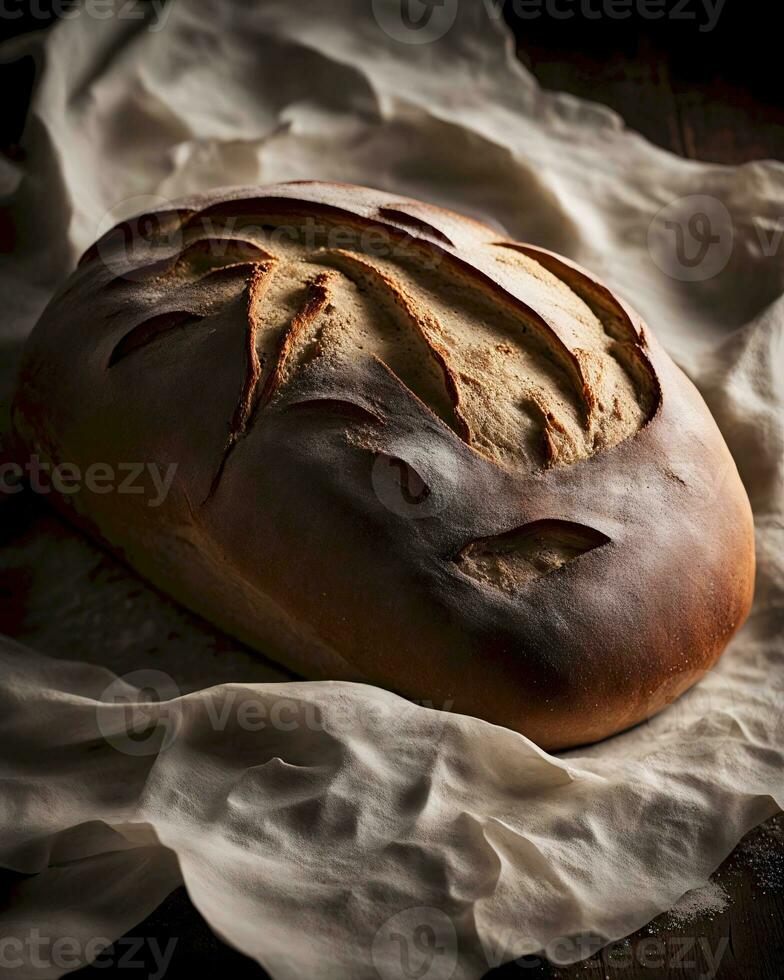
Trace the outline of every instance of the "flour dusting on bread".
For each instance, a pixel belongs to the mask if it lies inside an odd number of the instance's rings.
[[[476,451],[511,471],[570,464],[631,437],[648,419],[656,403],[637,338],[620,336],[607,316],[587,303],[565,281],[513,245],[487,243],[485,264],[508,290],[497,288],[441,250],[422,260],[423,246],[389,238],[372,241],[358,228],[327,219],[314,228],[296,217],[246,213],[211,223],[211,238],[206,240],[200,224],[185,225],[182,250],[166,262],[161,285],[176,290],[178,281],[211,290],[220,289],[206,272],[254,269],[253,260],[272,270],[257,311],[257,354],[263,369],[257,383],[270,396],[283,389],[302,364],[315,358],[379,358],[414,394]],[[281,363],[283,339],[305,303],[309,287],[326,268],[331,270],[327,299],[286,344],[285,364]],[[206,242],[212,242],[213,256],[205,258]],[[394,213],[402,218],[402,204]]]

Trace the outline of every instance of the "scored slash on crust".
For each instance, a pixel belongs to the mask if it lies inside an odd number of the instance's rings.
[[[541,519],[494,536],[476,539],[465,545],[453,560],[461,571],[472,578],[512,595],[536,579],[552,574],[584,554],[610,543],[610,538],[598,530],[575,522],[557,519]]]
[[[450,364],[447,350],[437,339],[442,331],[436,319],[418,309],[411,296],[390,276],[371,262],[348,250],[334,249],[327,253],[327,257],[336,260],[349,269],[384,289],[424,341],[430,353],[440,368],[452,410],[452,417],[443,419],[467,444],[471,445],[471,431],[468,423],[461,411],[461,397],[456,375]],[[427,399],[421,398],[436,415],[435,407],[428,404]],[[390,365],[385,364],[388,370],[396,376]],[[398,378],[399,383],[404,384],[403,380]]]
[[[201,315],[188,310],[175,310],[156,315],[143,321],[122,337],[111,352],[107,364],[107,368],[112,368],[130,354],[146,346],[165,334],[185,328],[204,319]]]
[[[566,263],[538,249],[513,243],[487,241],[487,261],[471,264],[454,252],[452,242],[423,218],[392,206],[378,208],[380,218],[421,228],[417,247],[438,251],[441,273],[432,290],[406,273],[406,261],[399,267],[351,248],[318,248],[300,261],[327,268],[312,277],[299,310],[287,310],[287,323],[276,338],[261,313],[270,285],[285,256],[275,256],[251,240],[216,233],[191,240],[178,254],[129,273],[156,288],[180,290],[198,306],[201,292],[187,292],[191,286],[213,277],[246,275],[244,367],[242,385],[230,419],[225,447],[205,501],[215,492],[230,454],[264,408],[302,363],[296,353],[308,328],[330,305],[339,310],[316,339],[319,353],[329,341],[344,350],[368,345],[364,353],[382,362],[393,378],[476,452],[508,468],[532,466],[538,454],[546,467],[574,462],[628,436],[658,401],[660,391],[644,350],[645,340],[612,294]],[[584,315],[555,303],[539,312],[536,299],[526,302],[502,279],[510,263],[496,275],[494,251],[506,250],[539,264],[539,275],[549,273],[586,306]],[[109,367],[163,334],[206,318],[205,314],[179,310],[145,320],[123,338],[112,353]],[[352,321],[335,296],[356,304],[363,293],[370,293],[374,302],[385,304],[400,323],[392,330],[388,313],[378,316],[365,304],[364,322]],[[459,317],[470,315],[452,308],[460,289],[469,303],[490,304],[469,332]],[[584,345],[579,317],[592,314],[605,340]],[[616,393],[618,368],[640,397],[622,406]],[[353,298],[344,292],[346,282],[358,290]]]
[[[258,411],[269,403],[281,383],[287,363],[299,336],[323,311],[331,299],[329,284],[334,273],[324,272],[317,274],[308,287],[305,302],[284,331],[279,341],[277,355],[262,381],[263,365],[258,356],[256,342],[261,320],[260,307],[272,281],[278,261],[272,260],[255,266],[246,290],[246,372],[242,391],[231,423],[229,436],[219,464],[204,503],[214,495],[232,451],[249,429]]]
[[[267,375],[258,398],[258,407],[262,407],[269,403],[275,393],[282,384],[284,372],[299,337],[309,325],[313,323],[332,299],[330,284],[334,278],[334,272],[323,272],[318,274],[309,285],[305,303],[295,315],[281,336],[276,357],[272,368]]]
[[[257,385],[262,372],[262,366],[257,352],[256,341],[259,325],[259,316],[258,309],[271,283],[277,261],[274,259],[255,265],[246,286],[245,319],[246,342],[245,347],[246,368],[242,390],[231,421],[229,443],[233,442],[243,434],[252,410]]]
[[[142,281],[152,285],[159,283],[166,288],[174,278],[184,278],[187,284],[219,276],[234,277],[260,268],[260,258],[274,263],[277,259],[251,241],[236,238],[202,237],[190,243],[174,256],[135,269],[130,273],[115,277],[107,284],[108,288],[126,284],[130,275],[133,281]],[[154,315],[135,325],[113,348],[106,366],[110,369],[130,354],[146,346],[171,331],[189,326],[204,319],[204,314],[181,308]]]
[[[662,396],[661,387],[655,371],[646,352],[646,337],[641,325],[636,325],[628,310],[608,288],[585,274],[578,268],[546,250],[518,242],[494,242],[495,246],[522,254],[537,262],[568,286],[588,307],[597,318],[605,331],[615,342],[612,347],[613,353],[623,361],[632,372],[645,374],[646,386],[641,386],[643,393],[648,386],[650,391],[646,414],[650,418],[658,410]],[[575,355],[585,363],[585,352],[576,348]]]
[[[183,277],[190,282],[196,282],[218,275],[230,275],[249,269],[260,261],[274,259],[273,255],[254,242],[247,239],[209,235],[196,238],[175,254],[148,264],[134,267],[115,276],[108,284],[108,288],[121,286],[129,280],[153,285],[157,282],[167,286],[174,278]]]

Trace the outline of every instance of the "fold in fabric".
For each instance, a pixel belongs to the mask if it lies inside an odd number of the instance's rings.
[[[0,653],[4,679],[0,709],[3,804],[2,865],[25,875],[0,923],[4,936],[24,941],[31,929],[57,923],[57,935],[74,938],[82,950],[94,936],[113,938],[147,914],[183,877],[195,905],[218,933],[280,978],[400,976],[400,949],[421,935],[438,937],[439,976],[478,977],[491,967],[570,937],[575,956],[628,932],[633,905],[637,926],[670,905],[732,849],[738,826],[746,830],[775,811],[764,775],[775,749],[746,743],[739,732],[724,727],[699,739],[699,764],[714,773],[709,782],[661,765],[668,753],[656,749],[638,760],[557,759],[519,735],[472,718],[413,704],[370,686],[345,683],[226,684],[163,701],[152,700],[100,667],[45,657],[5,640]],[[27,964],[18,977],[56,976],[42,952],[43,969]]]
[[[118,219],[211,186],[316,177],[376,185],[455,208],[494,223],[501,234],[553,248],[590,267],[635,305],[702,391],[735,457],[755,511],[759,576],[752,615],[718,665],[688,694],[650,722],[598,745],[554,758],[515,733],[360,685],[288,681],[286,673],[224,644],[56,520],[39,515],[0,551],[0,569],[25,585],[12,632],[28,646],[4,639],[0,652],[0,864],[15,874],[9,905],[0,912],[0,976],[56,977],[99,955],[99,948],[130,930],[181,882],[213,929],[277,978],[478,978],[491,966],[543,949],[556,962],[578,961],[607,941],[627,935],[705,880],[747,831],[783,804],[784,442],[783,432],[784,267],[780,257],[784,167],[771,161],[732,168],[680,160],[646,143],[605,108],[541,89],[513,58],[497,4],[447,3],[433,10],[455,22],[433,21],[425,44],[400,19],[399,2],[174,2],[163,8],[118,4],[110,18],[90,17],[87,5],[48,32],[0,47],[0,60],[33,53],[38,67],[21,164],[4,164],[0,176],[14,226],[15,249],[0,271],[5,307],[0,395],[6,408],[15,361],[34,320],[81,250]],[[698,271],[667,231],[695,214],[707,215],[719,241]]]

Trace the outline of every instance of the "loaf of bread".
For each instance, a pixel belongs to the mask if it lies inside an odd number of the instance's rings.
[[[736,467],[704,402],[633,311],[584,270],[543,249],[505,240],[489,226],[430,205],[365,188],[316,181],[216,191],[122,223],[93,246],[49,305],[27,344],[12,410],[22,450],[49,468],[66,466],[71,481],[54,496],[60,508],[157,586],[260,651],[308,678],[362,680],[444,709],[473,714],[521,732],[549,750],[589,743],[632,726],[672,701],[714,664],[751,605],[754,565],[751,512]],[[161,473],[172,474],[162,495]]]

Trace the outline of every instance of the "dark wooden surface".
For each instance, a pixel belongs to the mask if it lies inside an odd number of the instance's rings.
[[[519,56],[545,87],[567,91],[612,106],[633,127],[652,141],[683,156],[730,164],[768,157],[784,160],[784,109],[781,104],[779,32],[770,9],[729,0],[715,31],[705,33],[686,21],[647,23],[583,19],[514,22]],[[779,816],[751,833],[713,876],[729,897],[726,908],[712,915],[698,915],[682,923],[663,916],[625,941],[569,968],[531,959],[490,972],[487,979],[576,980],[663,980],[667,978],[734,980],[777,980],[784,975],[784,824]],[[133,937],[154,937],[162,947],[175,938],[177,944],[165,979],[210,975],[261,980],[266,975],[257,965],[218,941],[180,888],[153,915],[130,932]],[[155,975],[155,964],[141,952],[134,958],[138,966],[121,974],[142,980]],[[89,967],[72,976],[92,980],[113,975],[116,969]]]

